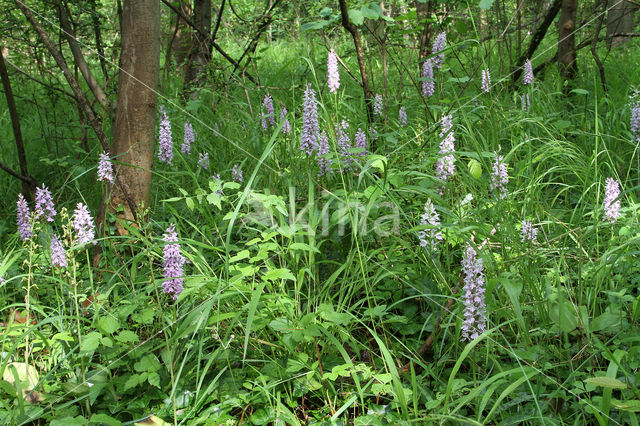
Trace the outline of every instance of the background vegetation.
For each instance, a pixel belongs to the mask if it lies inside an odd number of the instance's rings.
[[[6,424],[217,424],[434,424],[638,424],[640,365],[640,276],[638,219],[640,115],[635,89],[640,71],[636,1],[356,1],[342,2],[163,1],[158,10],[161,34],[154,141],[165,113],[172,130],[173,162],[154,161],[150,193],[133,220],[109,201],[117,186],[96,180],[99,155],[105,151],[90,115],[20,6],[31,13],[66,63],[110,144],[115,135],[123,16],[128,1],[2,1],[0,41],[8,78],[0,106],[0,177],[6,195],[0,199],[0,373],[0,420]],[[466,276],[462,263],[467,247],[474,247],[484,267],[486,330],[473,340],[464,339]],[[320,129],[327,132],[334,173],[320,175],[316,159],[300,149],[304,94],[308,86],[316,92]],[[16,201],[22,192],[34,216],[35,187],[50,188],[58,214],[53,222],[32,220],[33,236],[23,241],[16,226]],[[184,264],[184,290],[175,300],[163,290],[169,224],[174,224]],[[455,140],[455,174],[443,183],[436,171],[441,154],[442,116],[451,115]],[[97,225],[95,240],[80,245],[72,222],[77,203],[86,203]],[[351,142],[360,128],[367,134],[367,150],[354,148],[342,155],[336,128],[344,119]],[[422,75],[424,61],[437,56],[432,43],[445,31],[444,62],[431,79]],[[340,89],[331,93],[327,85],[327,55],[332,48],[339,57]],[[494,167],[499,154],[509,176],[504,199],[495,195]],[[51,240],[56,234],[63,243],[67,267],[52,263]],[[72,53],[74,39],[103,96],[87,82],[80,59]],[[187,121],[192,124],[196,137],[188,155],[180,150]],[[535,72],[533,84],[525,85],[520,75],[525,60],[530,58]],[[428,199],[434,204],[441,224],[421,220]],[[620,192],[605,202],[607,177],[619,182]],[[523,220],[537,229],[536,242],[523,238]],[[124,164],[112,145],[108,151],[117,172]],[[481,72],[490,70],[490,90],[483,90]],[[274,100],[274,115],[262,106],[267,94]],[[425,83],[435,83],[433,96],[422,95]],[[441,232],[435,247],[420,241]],[[358,36],[362,54],[360,62],[350,27]],[[15,118],[10,115],[9,86],[15,100]],[[607,215],[613,203],[621,205],[616,218]],[[576,40],[564,46],[566,28]],[[374,96],[382,97],[382,111],[375,109]],[[244,173],[241,182],[233,172],[234,165]],[[354,167],[340,171],[349,156]],[[207,152],[208,169],[198,160]]]

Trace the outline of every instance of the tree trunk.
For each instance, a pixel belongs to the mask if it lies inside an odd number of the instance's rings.
[[[418,65],[421,70],[422,66],[422,63],[429,53],[429,47],[431,39],[431,15],[435,9],[434,0],[429,0],[422,2],[416,0],[414,2],[418,18],[418,22],[423,24],[423,28],[419,36],[419,40],[418,44],[419,48],[419,56]]]
[[[108,113],[110,108],[109,108],[107,96],[95,78],[83,56],[82,51],[73,30],[65,9],[65,5],[59,0],[57,0],[56,3],[59,13],[61,26],[64,34],[69,44],[76,65],[82,74],[88,86],[98,102]]]
[[[353,37],[356,53],[361,75],[361,85],[363,89],[365,100],[367,116],[369,124],[373,124],[373,117],[372,94],[370,89],[364,54],[358,31],[355,25],[351,22],[349,18],[346,4],[346,0],[339,0],[339,4],[341,11],[342,25]],[[374,148],[372,144],[372,151]]]
[[[627,34],[633,32],[635,7],[629,0],[608,0],[607,27],[607,47],[619,46],[629,41],[631,39],[626,36],[615,36],[613,35],[622,33]]]
[[[517,62],[516,67],[512,74],[512,82],[515,83],[520,77],[522,73],[522,67],[527,59],[531,59],[533,55],[543,39],[549,27],[552,23],[559,11],[562,5],[562,0],[554,0],[553,2],[547,11],[542,22],[535,31],[532,37],[529,45],[526,51],[520,57]]]
[[[26,156],[22,137],[20,124],[12,89],[7,71],[4,62],[4,48],[0,45],[0,76],[6,99],[13,130],[17,150],[20,169],[20,177],[22,185],[22,192],[27,199],[32,199],[32,192],[37,186],[36,181],[30,176],[28,172]],[[16,176],[15,171],[12,175]]]
[[[118,175],[127,185],[135,206],[149,206],[152,164],[154,156],[155,124],[159,67],[160,27],[160,9],[158,0],[125,0],[123,10],[120,64],[118,96],[113,133],[114,137],[114,152],[119,162],[126,164],[119,167]],[[110,202],[110,209],[115,212],[120,204],[124,204],[124,219],[133,220],[137,216],[130,209],[118,187],[115,187]]]
[[[184,78],[184,89],[189,93],[192,85],[201,83],[206,72],[206,68],[211,58],[208,36],[211,32],[211,0],[194,0],[193,13],[193,22],[197,29],[192,36],[192,44]]]
[[[560,21],[558,48],[558,64],[560,76],[565,80],[572,80],[576,77],[577,67],[575,43],[575,38],[574,34],[576,26],[577,0],[563,0]]]

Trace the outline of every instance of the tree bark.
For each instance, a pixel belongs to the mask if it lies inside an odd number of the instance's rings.
[[[125,0],[123,8],[120,64],[118,96],[113,133],[114,137],[114,153],[123,165],[119,167],[118,176],[127,183],[134,204],[137,208],[142,204],[148,208],[150,197],[151,173],[154,158],[155,124],[159,70],[160,26],[160,9],[158,0]],[[125,201],[125,195],[116,187],[113,192],[110,202],[110,209],[115,212],[120,204],[124,204],[124,220],[135,220],[136,214]]]
[[[10,116],[16,145],[20,169],[20,176],[13,172],[6,166],[2,168],[11,174],[21,179],[22,191],[27,199],[32,199],[32,191],[36,189],[37,184],[35,180],[29,175],[28,170],[26,157],[19,119],[11,85],[5,64],[3,54],[4,48],[0,45],[0,74]]]
[[[626,33],[630,33],[633,31],[635,6],[627,0],[608,0],[607,27],[607,34],[608,38],[607,43],[607,47],[615,46],[619,46],[629,41],[630,37],[620,36],[614,36],[614,34]]]
[[[193,13],[193,24],[197,27],[197,31],[192,35],[192,44],[186,69],[183,87],[188,93],[192,85],[201,83],[211,58],[211,53],[208,41],[211,30],[211,0],[194,0]]]
[[[577,0],[562,0],[562,8],[560,22],[558,48],[558,64],[560,76],[565,80],[574,80],[577,72],[577,67],[575,41],[576,16],[578,3]]]
[[[418,49],[419,56],[418,61],[419,67],[421,70],[422,63],[428,54],[429,45],[431,40],[431,24],[430,19],[431,15],[435,9],[434,0],[429,0],[425,2],[416,1],[414,1],[418,18],[418,22],[423,22],[423,28],[419,36]]]
[[[361,75],[361,84],[363,89],[365,100],[367,116],[369,124],[373,124],[373,111],[372,107],[373,99],[369,84],[365,60],[361,42],[356,26],[350,21],[346,4],[346,0],[339,0],[339,4],[341,12],[342,24],[345,29],[352,35],[354,42],[356,53]]]

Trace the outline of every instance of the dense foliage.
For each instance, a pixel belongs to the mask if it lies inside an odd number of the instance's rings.
[[[427,57],[419,58],[414,35],[425,23],[413,4],[399,2],[388,11],[375,2],[352,3],[349,15],[361,33],[373,91],[371,120],[367,114],[353,41],[340,25],[339,6],[305,1],[281,5],[244,70],[260,82],[254,85],[214,51],[204,79],[185,85],[179,55],[165,51],[180,30],[171,9],[164,10],[156,150],[150,206],[140,206],[137,222],[126,222],[115,212],[107,212],[103,223],[96,223],[102,202],[109,197],[120,162],[103,151],[57,70],[32,33],[7,27],[2,33],[7,58],[39,80],[9,69],[31,172],[38,184],[33,199],[21,194],[20,181],[7,173],[0,176],[6,196],[0,199],[0,343],[0,420],[7,424],[131,424],[144,421],[181,424],[432,424],[638,424],[640,371],[640,234],[638,226],[640,100],[634,92],[640,70],[637,39],[620,48],[597,45],[606,73],[606,93],[592,56],[580,52],[576,80],[564,81],[552,65],[532,73],[552,56],[558,39],[549,34],[514,84],[510,79],[523,45],[531,41],[526,27],[511,32],[518,2],[458,2],[433,14]],[[92,46],[93,17],[98,18],[106,45],[104,87],[112,102],[116,96],[118,22],[111,1],[69,6],[92,69],[101,76],[101,63]],[[217,40],[234,57],[239,58],[260,23],[250,1],[238,1],[224,16]],[[8,108],[0,103],[2,162],[19,169]],[[56,14],[36,2],[29,2],[52,35],[58,30]],[[589,40],[596,26],[593,20],[578,28],[576,36]],[[102,126],[109,133],[111,111],[102,109]],[[1,19],[21,24],[20,12],[12,11]],[[530,4],[520,12],[535,19]]]

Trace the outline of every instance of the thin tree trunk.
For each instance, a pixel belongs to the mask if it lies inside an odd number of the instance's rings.
[[[88,86],[98,102],[106,111],[109,111],[108,99],[102,88],[100,86],[91,72],[88,65],[85,60],[70,23],[65,9],[65,5],[59,0],[56,0],[56,3],[60,17],[60,21],[63,32],[67,40],[74,58],[75,63],[82,74]]]
[[[575,43],[575,35],[577,7],[578,3],[577,0],[563,0],[560,21],[558,48],[558,64],[560,76],[565,80],[574,80],[577,72],[577,67]],[[564,92],[566,92],[568,87],[566,85]]]
[[[209,64],[211,57],[210,49],[208,41],[211,30],[211,0],[194,0],[193,15],[193,22],[197,29],[192,38],[193,42],[184,79],[184,89],[189,93],[193,84],[201,84],[208,64]]]
[[[365,100],[367,116],[369,124],[373,124],[372,94],[370,89],[365,60],[361,42],[356,26],[350,21],[346,4],[346,0],[339,0],[342,22],[343,27],[351,34],[354,41],[355,48],[361,75],[361,85],[363,89]],[[374,148],[372,144],[372,151]]]
[[[418,50],[419,58],[419,66],[421,69],[423,60],[427,57],[431,38],[431,23],[430,18],[435,9],[434,0],[429,0],[425,1],[414,1],[418,18],[418,22],[424,21],[423,28],[419,36]]]
[[[607,93],[608,91],[605,72],[604,67],[597,53],[596,47],[599,36],[605,16],[603,13],[598,20],[594,34],[593,41],[591,47],[591,52],[595,62],[599,70],[601,82],[604,92]],[[606,9],[606,0],[603,0],[599,3]],[[594,8],[594,14],[596,14],[598,10],[598,4],[596,4]]]
[[[108,80],[108,76],[106,59],[103,47],[102,37],[101,32],[100,17],[97,12],[96,7],[96,0],[91,0],[90,4],[92,9],[92,16],[96,45],[96,49],[98,53],[101,67],[103,75],[103,84],[106,86]]]
[[[549,27],[562,7],[562,0],[554,0],[547,12],[542,22],[536,30],[533,35],[526,52],[520,56],[516,64],[516,67],[512,74],[512,82],[515,83],[520,77],[522,73],[522,67],[527,59],[531,59],[533,55],[543,39]]]
[[[117,106],[115,115],[114,136],[114,153],[123,165],[119,167],[118,174],[128,184],[135,208],[141,205],[148,207],[150,198],[151,172],[154,158],[155,124],[159,70],[160,30],[160,9],[158,0],[125,0],[123,9],[120,65]],[[120,204],[124,204],[125,196],[119,188],[115,188],[110,201],[110,209],[115,212]],[[124,216],[125,220],[135,220],[137,213],[125,204]]]
[[[2,82],[11,120],[17,151],[21,176],[17,176],[15,172],[12,173],[6,166],[3,168],[13,175],[21,179],[22,188],[22,192],[27,199],[32,199],[32,191],[36,188],[37,184],[35,180],[29,175],[26,157],[19,119],[11,85],[5,64],[3,54],[4,48],[0,45],[0,75]]]

